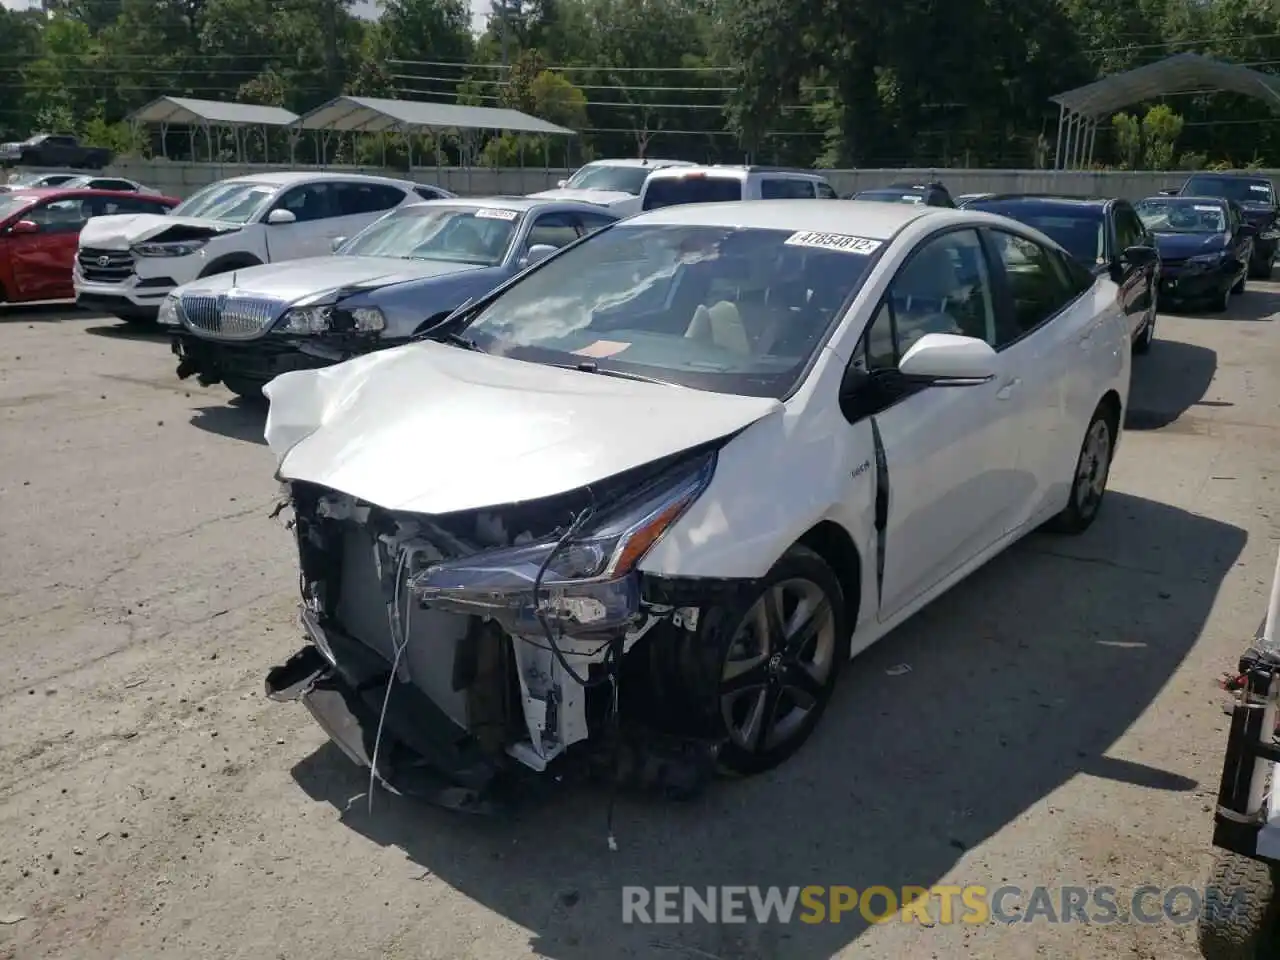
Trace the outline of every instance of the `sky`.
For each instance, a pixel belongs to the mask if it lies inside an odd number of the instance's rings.
[[[490,9],[490,0],[470,0],[473,30],[482,31],[485,26],[485,19]],[[376,9],[376,0],[354,0],[353,9],[358,15],[367,16],[373,16]],[[0,0],[0,4],[11,9],[20,9],[39,6],[39,0]]]

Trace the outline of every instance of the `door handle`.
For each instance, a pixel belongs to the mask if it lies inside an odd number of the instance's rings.
[[[1005,382],[1001,387],[996,396],[1000,400],[1007,400],[1012,396],[1016,388],[1020,386],[1021,382],[1020,378],[1015,377]]]

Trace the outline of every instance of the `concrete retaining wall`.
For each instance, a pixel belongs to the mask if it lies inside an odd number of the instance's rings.
[[[843,194],[856,190],[887,185],[894,182],[940,179],[955,194],[978,192],[1055,192],[1076,195],[1119,196],[1137,200],[1168,186],[1177,186],[1187,175],[1186,171],[1162,172],[1103,172],[1018,170],[944,169],[866,169],[824,171],[835,189]],[[320,169],[308,165],[220,164],[125,158],[107,171],[143,182],[167,194],[184,198],[207,183],[233,176],[284,169]],[[516,168],[444,168],[426,167],[415,169],[411,178],[419,182],[434,183],[461,195],[521,195],[552,187],[570,172],[562,169]],[[348,167],[330,167],[345,172],[365,172],[397,177],[407,176],[403,171]],[[1280,171],[1263,171],[1267,175],[1280,180]]]

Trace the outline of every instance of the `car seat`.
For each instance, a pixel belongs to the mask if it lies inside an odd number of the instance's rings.
[[[685,334],[687,338],[708,342],[719,348],[745,357],[751,353],[750,341],[738,309],[733,303],[721,300],[708,307],[704,303],[698,306]]]
[[[902,353],[916,340],[928,333],[963,333],[949,311],[952,298],[960,286],[951,252],[941,243],[935,242],[923,248],[907,265],[902,274],[894,283],[893,302],[899,335],[899,346]]]

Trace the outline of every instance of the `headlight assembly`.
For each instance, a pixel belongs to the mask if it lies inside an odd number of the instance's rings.
[[[1214,267],[1220,265],[1227,255],[1227,251],[1219,251],[1214,253],[1195,256],[1188,258],[1186,262],[1188,266],[1195,267]]]
[[[196,253],[208,243],[207,239],[194,240],[168,243],[141,243],[132,247],[131,252],[138,256],[145,257],[182,257]]]
[[[541,635],[543,617],[567,634],[617,629],[631,622],[639,610],[639,582],[634,573],[642,558],[709,485],[716,464],[714,451],[663,473],[620,502],[591,516],[573,537],[498,549],[432,565],[409,578],[410,592],[425,606],[494,617],[512,634]],[[541,587],[535,606],[535,583]]]
[[[184,314],[179,297],[169,293],[161,303],[157,316],[157,323],[166,326],[181,326]]]
[[[333,332],[375,333],[386,329],[385,315],[376,307],[358,307],[348,311],[332,304],[291,308],[286,312],[275,327],[275,332],[299,335],[315,335]]]

